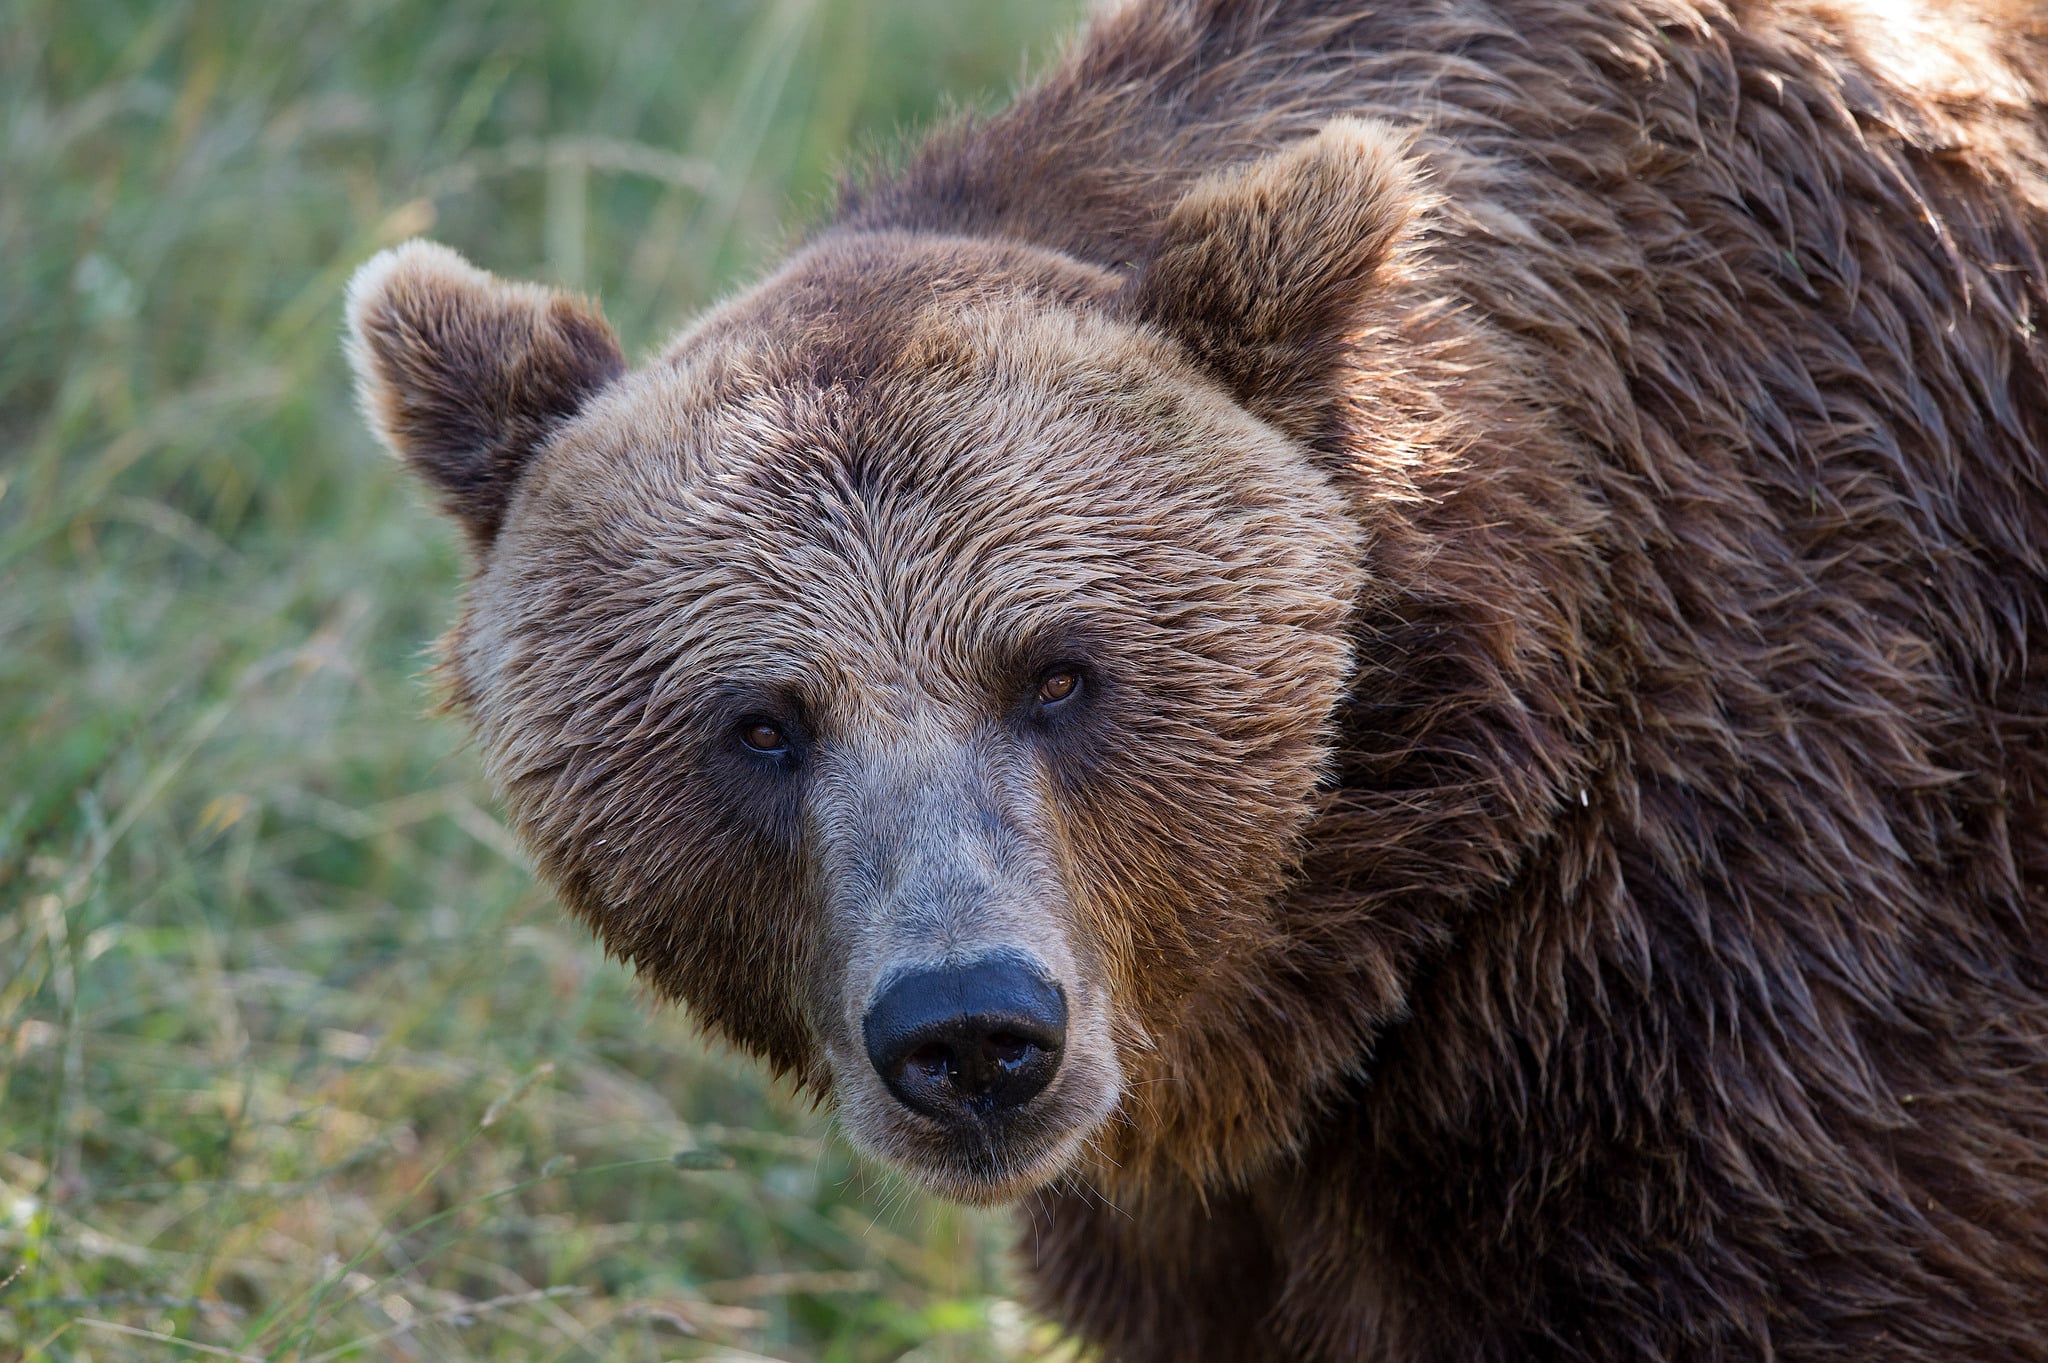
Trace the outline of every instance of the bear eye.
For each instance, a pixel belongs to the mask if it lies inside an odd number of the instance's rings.
[[[745,723],[741,730],[741,738],[747,747],[757,752],[773,754],[785,751],[788,745],[786,736],[779,726],[764,720],[753,720]]]
[[[1049,671],[1041,678],[1037,691],[1037,701],[1044,706],[1053,706],[1067,700],[1080,689],[1081,675],[1078,669],[1070,666],[1059,666]]]

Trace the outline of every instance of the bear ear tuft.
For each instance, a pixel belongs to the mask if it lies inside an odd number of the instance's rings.
[[[616,336],[592,303],[543,286],[505,281],[472,266],[453,250],[417,239],[379,254],[360,268],[348,288],[348,351],[364,413],[383,442],[435,488],[446,511],[460,522],[479,551],[492,543],[525,464],[553,430],[625,369]]]
[[[1354,333],[1371,306],[1376,278],[1392,257],[1420,199],[1406,135],[1385,123],[1343,117],[1293,147],[1205,177],[1190,188],[1170,212],[1153,254],[1129,287],[1136,317],[1170,334],[1256,414],[1302,440],[1314,442],[1328,426]]]

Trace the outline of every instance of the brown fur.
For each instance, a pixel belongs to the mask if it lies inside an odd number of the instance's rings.
[[[612,947],[714,1029],[837,1101],[856,1142],[959,1197],[1025,1197],[1024,1264],[1042,1304],[1116,1359],[2048,1359],[2048,352],[2048,18],[2033,4],[1460,0],[1376,8],[1301,0],[1149,0],[1112,11],[1009,112],[937,134],[902,168],[872,178],[786,267],[628,374],[595,314],[416,246],[367,269],[351,310],[372,418],[470,529],[481,566],[446,668],[542,871]],[[971,1149],[894,1108],[853,1045],[860,1003],[894,963],[1024,943],[1074,999],[1074,1039],[1057,1081],[1011,1138]],[[1086,705],[1046,716],[1028,698],[1048,665],[1086,664]],[[767,714],[797,737],[767,766],[730,741],[743,717]]]

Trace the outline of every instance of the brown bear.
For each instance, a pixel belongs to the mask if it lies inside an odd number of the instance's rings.
[[[633,369],[593,305],[409,244],[365,265],[350,294],[351,348],[369,418],[466,530],[477,568],[443,671],[541,872],[612,949],[707,1027],[835,1103],[855,1144],[956,1199],[1022,1202],[1021,1265],[1041,1306],[1113,1360],[2039,1360],[2048,1358],[2048,351],[2048,12],[2030,0],[1141,0],[1110,10],[1007,112],[950,127],[858,186],[790,261]]]

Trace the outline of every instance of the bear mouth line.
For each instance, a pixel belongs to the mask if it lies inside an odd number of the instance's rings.
[[[875,1152],[885,1162],[936,1195],[970,1205],[998,1205],[1012,1202],[1066,1175],[1101,1123],[1088,1123],[1052,1133],[1021,1137],[995,1131],[978,1132],[956,1131],[939,1138],[919,1141],[913,1151]]]
[[[839,1066],[838,1116],[843,1133],[857,1151],[901,1173],[934,1194],[970,1205],[996,1205],[1017,1199],[1068,1174],[1118,1110],[1122,1099],[1120,1069],[1111,1058],[1090,1057],[1070,1066],[1048,1090],[1022,1109],[959,1120],[937,1120],[899,1102],[864,1063]]]

